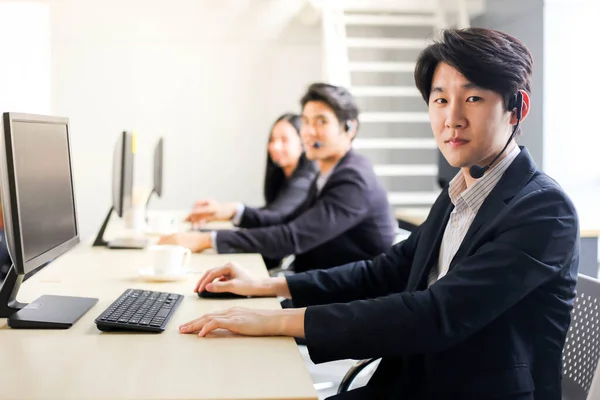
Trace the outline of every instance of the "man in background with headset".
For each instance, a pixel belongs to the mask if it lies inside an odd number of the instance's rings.
[[[226,291],[249,295],[277,295],[291,298],[298,309],[278,310],[232,309],[205,315],[180,327],[181,333],[198,333],[201,337],[218,328],[248,335],[284,335],[305,338],[312,360],[317,363],[346,358],[383,358],[374,375],[365,387],[335,396],[340,399],[561,400],[562,352],[570,322],[570,313],[575,295],[578,258],[578,218],[572,204],[558,184],[538,169],[526,149],[517,147],[514,138],[520,123],[530,111],[530,81],[533,63],[530,51],[517,39],[497,31],[473,28],[462,30],[445,30],[440,40],[425,49],[419,57],[415,71],[416,84],[428,106],[433,134],[448,163],[462,169],[434,203],[428,219],[405,241],[373,260],[357,262],[324,271],[313,271],[284,278],[253,280],[241,267],[230,264],[207,272],[200,280],[195,290]]]
[[[212,247],[220,253],[248,252],[259,253],[268,258],[281,258],[291,254],[295,254],[294,271],[301,272],[316,268],[324,269],[346,263],[374,257],[384,252],[393,242],[396,226],[387,198],[386,192],[378,180],[371,164],[365,157],[353,151],[352,142],[358,130],[358,108],[354,98],[346,89],[322,83],[317,83],[310,86],[301,100],[302,112],[302,125],[300,133],[308,160],[315,160],[319,170],[319,174],[303,204],[288,216],[276,211],[224,204],[209,204],[196,208],[188,218],[191,222],[213,220],[233,220],[236,225],[247,229],[235,231],[201,232],[180,233],[161,238],[160,244],[180,244],[194,251],[201,251]]]

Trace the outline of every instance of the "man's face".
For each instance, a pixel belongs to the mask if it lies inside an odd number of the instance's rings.
[[[431,125],[438,147],[450,165],[456,167],[467,168],[473,165],[487,165],[502,150],[512,131],[513,113],[506,111],[501,94],[480,88],[467,80],[458,70],[443,62],[438,64],[434,73],[428,107]]]
[[[318,101],[311,101],[306,103],[302,111],[302,121],[301,136],[305,149],[305,153],[308,159],[313,160],[323,160],[336,155],[350,144],[352,136],[344,131],[334,112],[326,103]],[[314,146],[318,142],[322,145],[317,150]]]

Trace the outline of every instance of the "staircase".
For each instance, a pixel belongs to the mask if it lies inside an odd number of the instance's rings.
[[[436,182],[437,170],[437,146],[431,132],[427,108],[414,84],[413,72],[418,55],[432,40],[438,30],[450,26],[468,27],[468,0],[376,0],[360,1],[312,0],[313,5],[320,8],[322,17],[324,74],[328,82],[349,88],[358,101],[360,110],[359,119],[361,126],[353,146],[372,161],[377,174],[387,189],[390,204],[395,207],[430,206],[440,193]]]

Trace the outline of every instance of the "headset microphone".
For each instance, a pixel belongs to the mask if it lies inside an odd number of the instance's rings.
[[[348,132],[355,127],[351,120],[347,120],[344,125],[344,129],[347,133]],[[324,145],[322,142],[318,141],[314,143],[313,142],[312,147],[315,149],[319,149],[323,147]]]
[[[469,172],[470,176],[475,179],[481,178],[485,173],[504,152],[512,140],[519,126],[522,115],[522,107],[523,97],[520,91],[511,98],[508,106],[509,110],[516,110],[517,122],[506,144],[502,150],[489,164],[484,167],[478,165],[474,165],[470,167]]]

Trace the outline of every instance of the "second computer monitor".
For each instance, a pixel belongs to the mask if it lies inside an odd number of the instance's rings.
[[[146,209],[147,209],[153,193],[156,193],[158,197],[162,197],[163,189],[163,181],[164,145],[164,139],[161,137],[158,141],[155,146],[154,152],[153,173],[153,187],[151,191],[148,196],[146,203]]]
[[[154,192],[160,197],[162,196],[163,188],[163,160],[164,146],[164,142],[163,138],[160,138],[157,143],[155,147],[154,154],[153,177],[154,187]]]
[[[113,152],[112,191],[112,204],[93,243],[93,246],[107,246],[108,242],[104,240],[104,234],[112,215],[113,211],[121,218],[132,206],[133,179],[134,171],[134,158],[135,148],[134,144],[135,138],[133,133],[124,131],[118,135]]]
[[[113,159],[113,172],[112,183],[113,209],[119,217],[123,217],[123,215],[132,205],[134,153],[134,137],[133,133],[124,131],[119,136],[114,148]]]

